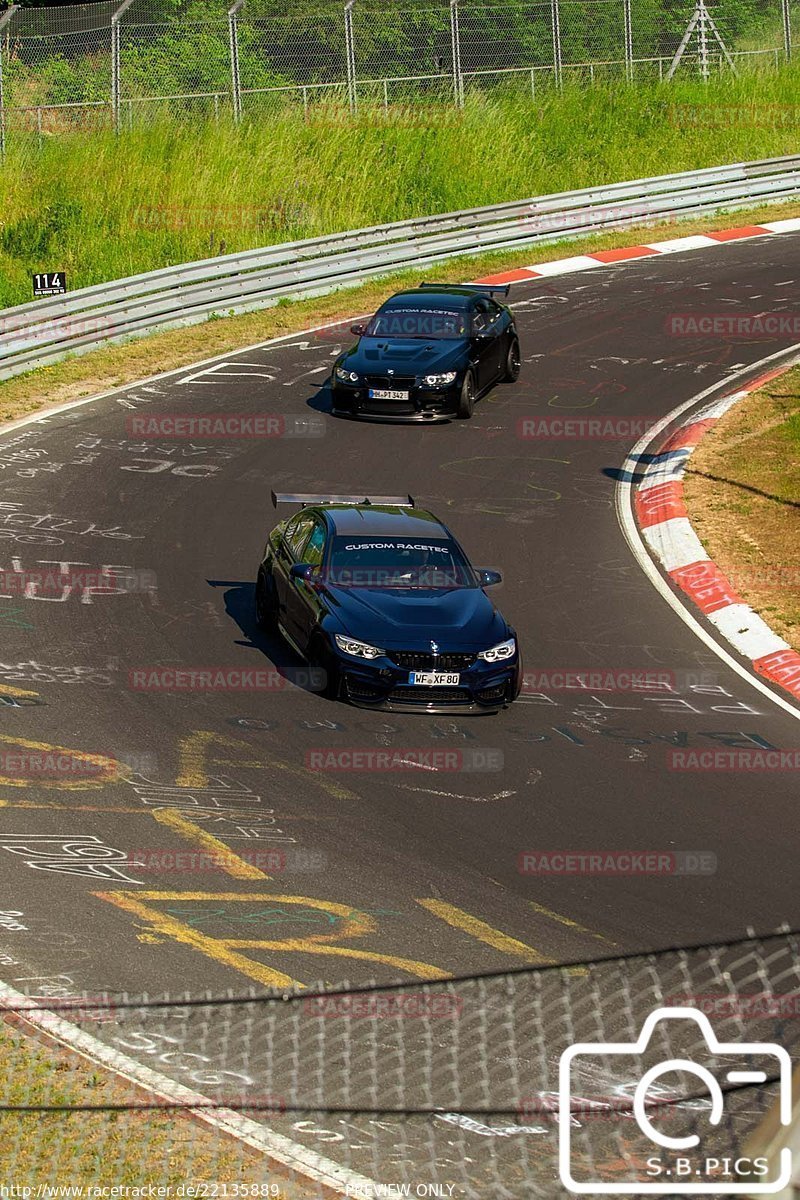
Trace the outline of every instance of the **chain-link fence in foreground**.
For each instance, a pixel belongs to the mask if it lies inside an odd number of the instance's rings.
[[[14,1033],[4,1035],[2,1108],[4,1179],[9,1184],[109,1185],[148,1181],[177,1186],[191,1179],[276,1181],[273,1162],[257,1153],[269,1143],[290,1164],[293,1145],[353,1196],[418,1195],[522,1200],[566,1195],[558,1176],[559,1065],[563,1053],[578,1042],[593,1046],[573,1059],[569,1072],[568,1166],[577,1182],[638,1186],[694,1161],[713,1186],[768,1177],[747,1143],[780,1093],[782,1053],[800,1054],[800,960],[796,933],[584,964],[369,990],[213,999],[96,997],[60,1002],[55,1034],[93,1038],[96,1051],[141,1082],[143,1070],[157,1094],[121,1080],[112,1085],[89,1079],[86,1064],[66,1054],[48,1069],[33,1065],[29,1044]],[[174,1123],[181,1107],[230,1125],[238,1118],[253,1150],[232,1165],[238,1143],[202,1121]],[[634,1043],[655,1011],[665,1007],[682,1011],[656,1021],[648,1047],[629,1055],[599,1043]],[[702,1137],[698,1150],[679,1149],[695,1132]],[[633,1115],[639,1094],[647,1127]],[[708,1045],[709,1030],[730,1049]],[[750,1043],[775,1043],[772,1048],[745,1049]],[[650,1084],[636,1090],[647,1070]]]
[[[70,129],[130,125],[164,111],[190,118],[253,115],[267,107],[331,105],[353,110],[364,104],[390,105],[434,100],[460,106],[469,91],[513,87],[530,94],[568,79],[671,77],[676,72],[701,74],[776,65],[790,57],[797,18],[797,0],[508,0],[419,0],[418,6],[380,4],[375,0],[354,0],[292,11],[264,0],[237,0],[229,10],[218,0],[96,0],[92,3],[52,8],[11,7],[0,20],[0,132],[35,131],[42,137]]]

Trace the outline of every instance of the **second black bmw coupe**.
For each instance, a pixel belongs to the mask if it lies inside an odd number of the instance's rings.
[[[495,294],[508,295],[509,287],[423,283],[417,288],[393,295],[367,324],[351,327],[360,340],[337,359],[331,377],[334,414],[373,420],[427,422],[457,417],[471,418],[476,400],[500,380],[516,381],[520,371],[520,345],[511,309],[495,301]]]

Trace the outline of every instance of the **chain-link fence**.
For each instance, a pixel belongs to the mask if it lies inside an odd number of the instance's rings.
[[[7,1012],[33,1003],[50,1033],[126,1076],[92,1074],[76,1056],[42,1063],[43,1053],[4,1028],[0,1104],[4,1138],[3,1165],[5,1182],[92,1184],[139,1182],[177,1183],[184,1177],[227,1179],[215,1157],[221,1150],[202,1126],[175,1125],[170,1118],[182,1110],[205,1115],[258,1150],[277,1150],[285,1162],[314,1162],[316,1170],[338,1175],[339,1191],[353,1198],[402,1195],[515,1200],[564,1196],[558,1176],[559,1112],[569,1130],[570,1170],[579,1182],[635,1184],[653,1180],[646,1167],[653,1154],[669,1159],[652,1130],[674,1142],[701,1134],[704,1168],[723,1183],[722,1160],[755,1154],[753,1137],[788,1081],[784,1071],[800,1051],[800,946],[795,932],[762,939],[431,983],[346,991],[218,998],[98,996],[28,1000],[3,988],[0,1001]],[[578,1043],[592,1044],[564,1067],[561,1057]],[[618,1048],[637,1042],[645,1029],[648,1041],[629,1055]],[[230,1167],[229,1181],[249,1177],[242,1165]],[[262,1158],[261,1182],[271,1177]]]
[[[636,78],[694,72],[706,77],[719,70],[778,64],[790,56],[798,14],[797,0],[516,0],[421,0],[415,5],[397,7],[368,0],[288,11],[269,0],[238,0],[229,8],[219,0],[97,0],[88,4],[51,8],[12,7],[0,17],[0,123],[2,131],[33,130],[44,136],[66,130],[149,121],[158,110],[190,117],[254,116],[267,107],[324,104],[354,110],[360,105],[433,101],[461,105],[466,93],[502,86],[531,91],[569,79],[591,81],[613,74]]]

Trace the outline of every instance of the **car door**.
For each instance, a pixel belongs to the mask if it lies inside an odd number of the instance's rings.
[[[308,582],[301,579],[291,579],[287,600],[287,619],[286,630],[301,650],[305,651],[311,635],[319,622],[323,602],[322,594],[314,582]],[[318,568],[322,563],[326,542],[326,528],[320,516],[313,516],[310,532],[304,541],[298,562]]]
[[[478,390],[482,391],[494,381],[498,372],[497,360],[498,356],[497,338],[493,334],[493,320],[490,310],[490,300],[483,298],[476,301],[472,317],[472,358],[475,368]]]
[[[314,521],[312,513],[301,512],[288,521],[280,538],[274,560],[273,577],[275,586],[280,624],[289,632],[289,600],[293,592],[295,582],[290,576],[291,566],[300,560],[300,555],[313,527]]]
[[[487,351],[486,361],[490,374],[486,384],[496,381],[503,372],[507,347],[507,339],[506,335],[507,325],[506,313],[491,297],[487,302],[488,332],[491,342],[491,349]]]

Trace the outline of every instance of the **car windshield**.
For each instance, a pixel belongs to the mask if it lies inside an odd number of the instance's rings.
[[[365,336],[369,337],[422,339],[431,340],[460,339],[466,336],[468,314],[464,311],[434,307],[417,307],[405,305],[382,308],[368,324]]]
[[[449,589],[478,586],[475,572],[454,542],[424,538],[366,538],[362,536],[338,536],[334,539],[327,570],[329,580],[340,586],[386,589],[391,588]]]

